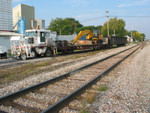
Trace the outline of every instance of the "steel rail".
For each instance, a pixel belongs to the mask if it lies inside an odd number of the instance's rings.
[[[0,104],[4,104],[2,103],[13,100],[16,98],[18,98],[30,92],[32,92],[48,85],[54,83],[70,76],[76,74],[76,73],[81,71],[82,70],[94,65],[98,63],[108,59],[112,57],[122,53],[128,50],[137,46],[139,45],[136,45],[127,49],[117,53],[109,56],[102,59],[89,64],[74,70],[64,74],[58,76],[43,82],[37,84],[29,87],[25,88],[13,93],[7,95],[0,98]]]
[[[105,76],[117,66],[123,61],[135,52],[141,47],[143,46],[141,46],[139,47],[126,56],[122,59],[116,63],[112,66],[107,69],[103,72],[101,73],[96,77],[85,84],[73,92],[66,96],[58,102],[55,104],[51,106],[41,113],[58,113],[59,111],[60,110],[67,105],[77,97],[80,95],[86,90],[95,84],[102,78]]]

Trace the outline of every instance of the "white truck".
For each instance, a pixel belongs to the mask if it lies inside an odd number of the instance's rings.
[[[7,53],[8,49],[5,47],[0,45],[0,59],[3,58],[7,58]]]
[[[35,57],[43,55],[44,56],[53,56],[55,53],[56,55],[57,49],[55,41],[57,40],[57,33],[50,30],[34,29],[32,30],[26,30],[25,32],[25,36],[12,36],[11,39],[11,53],[13,57],[13,58],[20,57],[20,59],[25,60],[28,58],[35,58]]]

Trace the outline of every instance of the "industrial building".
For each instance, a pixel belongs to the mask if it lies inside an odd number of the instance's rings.
[[[25,18],[26,22],[26,27],[25,25],[26,29],[32,29],[31,24],[31,20],[35,20],[35,8],[34,7],[22,4],[20,4],[14,8],[13,9],[13,26],[15,26],[17,22],[18,22],[20,18]],[[18,30],[17,26],[18,27],[17,25],[14,29],[14,30]]]
[[[12,0],[0,0],[0,30],[11,31],[13,30],[12,23]]]
[[[37,20],[31,20],[31,25],[33,29],[36,28],[41,29],[45,29],[45,20],[39,19],[35,19]]]
[[[0,58],[5,55],[6,55],[6,54],[10,48],[10,37],[12,34],[15,35],[17,35],[11,32],[9,32],[13,30],[12,19],[12,0],[0,0]]]

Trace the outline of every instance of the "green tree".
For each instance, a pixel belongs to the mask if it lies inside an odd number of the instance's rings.
[[[144,41],[145,39],[145,34],[143,33],[141,33],[136,30],[130,30],[132,31],[127,31],[127,35],[131,37],[131,33],[132,35],[132,37],[135,42],[135,40],[140,41]]]
[[[98,25],[100,26],[86,26],[80,27],[76,29],[76,33],[79,33],[80,31],[87,30],[92,30],[90,31],[99,30],[97,29],[101,30],[102,26]]]
[[[145,35],[145,34],[140,33],[136,31],[137,32],[133,32],[133,37],[138,41],[144,41]]]
[[[125,29],[125,21],[122,20],[124,19],[111,18],[109,21],[109,32],[110,36],[114,34],[114,30],[116,35],[117,36],[124,36],[128,33],[127,32]],[[101,31],[104,37],[108,36],[107,35],[107,22],[105,23],[104,24],[101,30]]]
[[[141,35],[142,35],[142,41],[144,41],[146,36],[143,32]]]
[[[95,26],[84,26],[76,29],[76,33],[79,33],[80,31],[87,30],[91,30],[95,29]]]
[[[62,35],[68,35],[73,34],[76,30],[78,28],[84,26],[78,22],[80,21],[78,21],[73,18],[64,18],[66,19],[59,18],[55,18],[57,19],[52,19],[52,21],[51,21],[49,26],[48,29],[54,31],[56,31],[60,36],[60,32]]]

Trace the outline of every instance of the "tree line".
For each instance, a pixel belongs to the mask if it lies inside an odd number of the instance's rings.
[[[50,30],[55,31],[59,34],[57,35],[70,35],[74,33],[79,33],[81,31],[86,29],[91,30],[95,30],[100,29],[101,35],[102,33],[103,37],[106,37],[107,35],[107,22],[105,22],[103,26],[99,25],[100,26],[83,26],[79,21],[74,19],[75,18],[55,18],[57,19],[52,19],[48,28]],[[126,25],[124,20],[123,19],[111,18],[109,21],[109,32],[110,36],[113,35],[115,35],[119,37],[123,37],[127,35],[131,37],[132,34],[133,40],[136,40],[141,41],[145,39],[145,34],[143,33],[141,33],[135,30],[133,31],[129,31],[125,29],[125,25]]]

